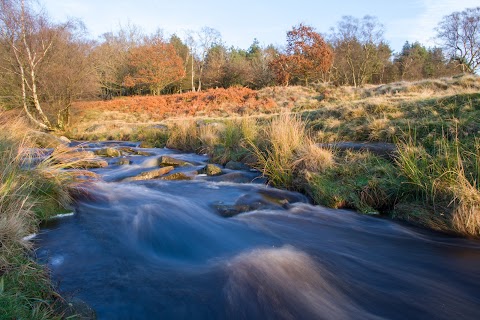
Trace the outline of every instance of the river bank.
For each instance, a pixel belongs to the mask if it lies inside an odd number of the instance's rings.
[[[66,134],[72,138],[86,138],[142,141],[143,146],[168,147],[181,150],[208,154],[213,163],[225,164],[229,161],[241,161],[261,171],[273,186],[301,192],[310,196],[316,203],[334,208],[352,208],[364,213],[379,214],[437,230],[472,237],[480,236],[480,193],[478,188],[480,150],[478,121],[480,106],[480,79],[474,76],[461,77],[398,83],[362,88],[311,87],[267,88],[257,93],[262,103],[268,98],[272,105],[268,113],[256,108],[251,101],[245,106],[244,115],[235,112],[231,105],[227,117],[220,117],[203,113],[189,118],[167,118],[156,124],[141,124],[133,118],[139,117],[145,121],[154,106],[144,110],[138,105],[127,121],[123,109],[135,102],[125,99],[101,104],[90,103],[89,108],[76,111],[79,119]],[[376,143],[394,143],[396,152],[387,158],[371,152],[342,150],[336,147],[345,142]],[[179,110],[196,110],[197,99],[190,98]],[[222,99],[213,99],[214,106],[202,106],[202,110],[217,110],[222,108]],[[106,119],[101,123],[92,119]],[[202,103],[208,103],[209,99],[202,99]],[[176,104],[185,101],[178,98]]]

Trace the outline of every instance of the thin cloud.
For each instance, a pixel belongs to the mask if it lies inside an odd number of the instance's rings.
[[[422,14],[420,15],[416,25],[418,32],[416,32],[417,40],[424,44],[431,46],[435,45],[435,38],[436,34],[435,29],[444,16],[448,15],[456,11],[461,11],[467,8],[477,7],[479,4],[478,0],[422,0],[424,10]]]

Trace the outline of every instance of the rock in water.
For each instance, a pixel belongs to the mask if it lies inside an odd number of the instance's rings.
[[[123,158],[125,157],[121,158],[114,164],[119,165],[130,165],[131,163],[131,161],[127,158]]]
[[[161,166],[192,166],[194,165],[190,163],[182,160],[176,159],[172,157],[166,156],[161,156],[158,160],[158,165]]]
[[[120,151],[116,149],[110,147],[106,147],[95,151],[94,153],[97,155],[107,157],[118,157],[122,155]]]
[[[124,179],[123,181],[127,182],[130,181],[149,180],[157,178],[162,176],[168,173],[173,170],[174,170],[174,166],[166,166],[168,167],[163,167],[152,171],[144,172],[136,176]]]
[[[249,171],[250,169],[250,167],[243,163],[235,161],[229,161],[225,166],[225,168],[232,170],[240,170]]]
[[[192,177],[188,176],[188,175],[182,172],[177,172],[164,177],[161,177],[162,180],[192,180]]]
[[[206,174],[209,176],[217,176],[223,174],[223,173],[222,169],[218,166],[213,164],[207,164],[206,166],[201,169],[198,170],[198,173],[201,174]]]

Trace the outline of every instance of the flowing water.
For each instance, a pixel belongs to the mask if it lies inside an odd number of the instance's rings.
[[[120,182],[124,179],[155,168],[158,156],[167,155],[194,163],[196,167],[179,167],[174,170],[187,172],[204,167],[207,157],[191,154],[183,154],[167,149],[141,149],[152,154],[148,156],[130,155],[131,165],[115,165],[116,159],[110,159],[110,167],[93,170],[102,177],[101,181],[90,184],[87,192],[77,198],[74,214],[51,220],[36,238],[38,259],[49,267],[62,295],[79,297],[94,309],[99,319],[462,319],[480,319],[480,243],[412,228],[392,221],[361,215],[351,211],[328,209],[310,204],[303,195],[266,187],[255,172],[225,170],[226,175],[215,177],[199,175],[190,181],[170,181],[160,180]],[[100,148],[105,144],[89,144],[90,148]]]

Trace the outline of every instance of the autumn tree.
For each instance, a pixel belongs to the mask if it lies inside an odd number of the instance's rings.
[[[446,54],[452,59],[457,61],[461,67],[463,72],[474,73],[477,71],[480,65],[480,7],[476,7],[453,13],[444,17],[438,25],[437,30],[437,37],[442,43]]]
[[[272,63],[273,68],[275,69],[281,82],[288,84],[293,79],[308,85],[309,81],[319,80],[322,73],[328,71],[332,65],[333,59],[333,52],[329,45],[324,40],[322,36],[311,27],[303,24],[299,24],[287,32],[287,44],[285,53],[279,55]]]
[[[335,82],[339,84],[344,84],[358,86],[371,82],[382,82],[384,71],[389,63],[392,51],[383,38],[384,31],[382,26],[375,17],[368,16],[358,19],[351,16],[345,16],[338,22],[337,27],[332,29],[330,40],[334,48],[335,60],[332,70],[332,74]]]
[[[124,81],[125,86],[132,88],[136,88],[141,91],[147,89],[152,95],[159,95],[166,86],[179,80],[185,76],[185,71],[181,59],[178,55],[173,45],[165,41],[160,37],[154,37],[145,41],[145,43],[130,50],[128,60],[129,73],[125,76]]]

